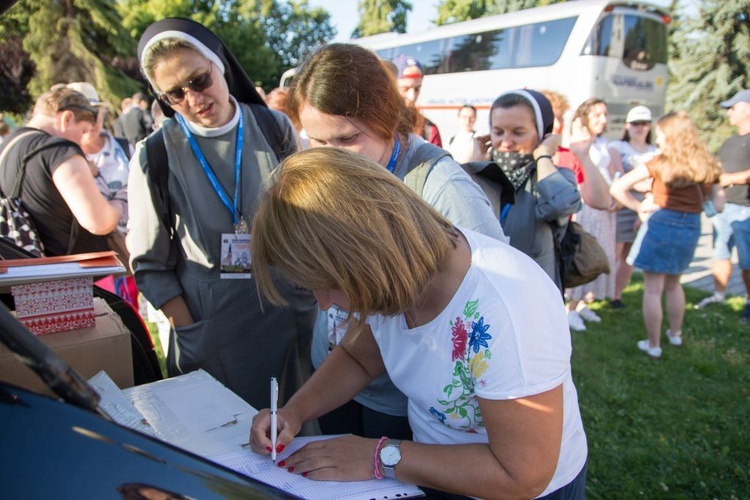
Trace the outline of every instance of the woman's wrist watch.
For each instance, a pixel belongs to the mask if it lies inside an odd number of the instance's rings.
[[[380,450],[379,457],[383,470],[384,476],[388,478],[395,479],[395,467],[400,462],[401,458],[400,445],[402,440],[390,439]]]

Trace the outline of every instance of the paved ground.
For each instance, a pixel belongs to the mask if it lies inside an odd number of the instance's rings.
[[[712,240],[712,227],[710,221],[707,217],[702,216],[702,224],[701,237],[693,260],[690,266],[683,275],[681,280],[683,284],[695,287],[709,292],[713,292],[713,279],[711,274],[712,252],[711,246]],[[736,252],[733,256],[733,270],[728,287],[728,293],[734,295],[745,295],[745,289],[737,263]]]

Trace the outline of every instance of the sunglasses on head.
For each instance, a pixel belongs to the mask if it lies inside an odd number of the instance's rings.
[[[208,70],[208,71],[197,76],[185,84],[185,86],[175,88],[161,93],[161,98],[171,105],[176,105],[181,103],[185,99],[187,90],[190,90],[194,92],[202,92],[209,88],[213,84],[212,71],[212,66]]]
[[[652,124],[648,121],[634,121],[629,123],[632,126],[646,126]]]

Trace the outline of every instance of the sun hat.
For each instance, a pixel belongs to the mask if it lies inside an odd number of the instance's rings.
[[[84,95],[89,102],[90,106],[103,106],[106,104],[100,100],[98,94],[93,85],[87,82],[73,82],[66,85],[66,87],[70,89],[78,92]]]
[[[638,122],[652,122],[652,114],[649,108],[645,106],[640,105],[634,107],[630,109],[627,115],[626,120],[627,123]]]
[[[725,108],[730,108],[736,104],[740,102],[750,102],[750,90],[746,89],[738,92],[730,99],[726,101],[720,103],[721,106]]]

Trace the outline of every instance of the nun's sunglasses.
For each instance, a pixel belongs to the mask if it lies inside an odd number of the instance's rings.
[[[185,86],[172,89],[164,92],[160,95],[165,101],[171,105],[178,105],[185,99],[187,90],[199,93],[204,91],[213,85],[212,70],[212,65],[208,70],[208,71],[197,76],[185,84]]]

